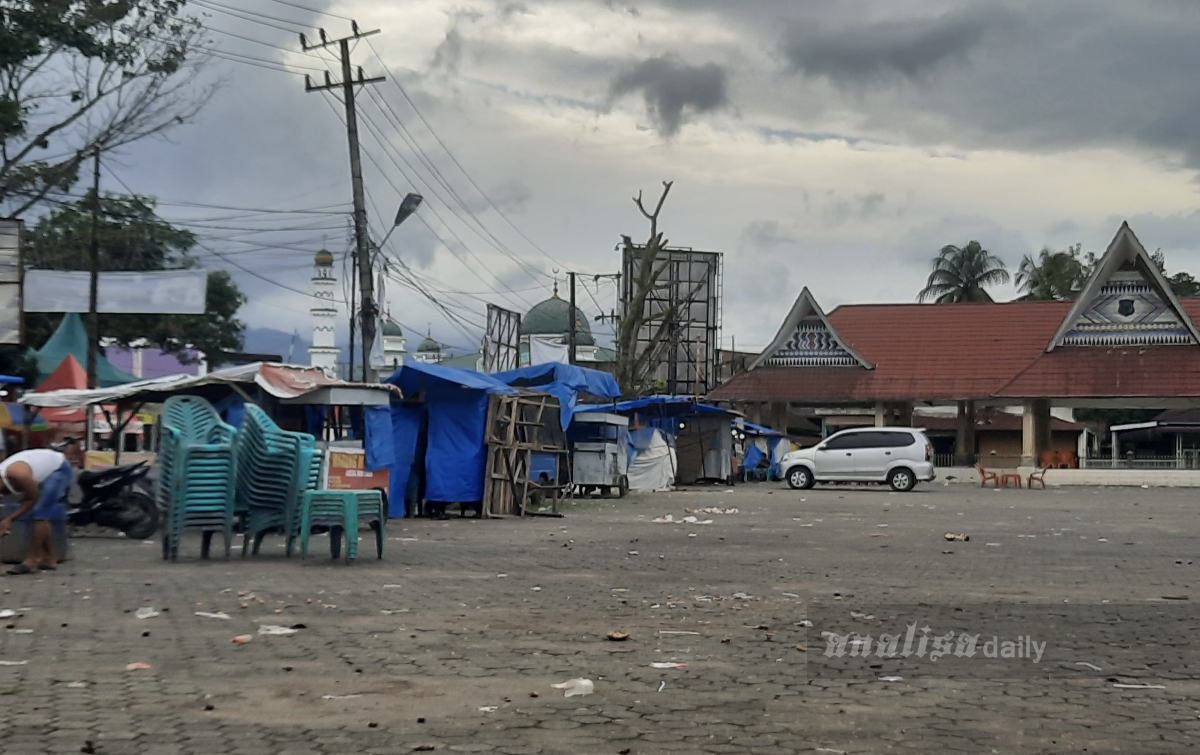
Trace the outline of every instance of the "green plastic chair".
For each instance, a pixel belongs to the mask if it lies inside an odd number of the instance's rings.
[[[343,532],[346,540],[346,564],[352,563],[357,556],[358,534],[361,524],[365,522],[375,531],[376,539],[377,559],[382,559],[386,534],[385,530],[387,515],[382,493],[376,490],[358,491],[311,490],[304,493],[300,526],[300,555],[302,560],[307,558],[309,539],[313,526],[321,525],[330,527],[331,559],[339,558]]]

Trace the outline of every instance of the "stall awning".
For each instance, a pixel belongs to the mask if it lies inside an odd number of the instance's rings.
[[[315,398],[334,400],[340,405],[386,405],[393,389],[387,385],[355,383],[328,378],[321,369],[294,365],[258,362],[219,370],[200,376],[176,375],[96,389],[68,389],[26,394],[21,399],[21,404],[43,407],[66,407],[113,403],[121,401],[160,402],[172,395],[207,385],[255,385],[284,403],[313,403]]]

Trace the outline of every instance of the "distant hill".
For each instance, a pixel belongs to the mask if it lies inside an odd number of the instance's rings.
[[[285,361],[289,361],[289,352],[291,356],[290,361],[294,363],[307,364],[309,360],[307,349],[311,346],[309,339],[279,330],[271,328],[248,328],[244,333],[244,351],[252,353],[273,354],[280,355]]]

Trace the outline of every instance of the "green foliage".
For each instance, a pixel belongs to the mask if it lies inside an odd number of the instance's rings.
[[[983,248],[978,241],[973,240],[961,248],[953,245],[943,247],[933,261],[933,269],[929,276],[925,288],[917,295],[920,302],[932,300],[938,303],[979,302],[992,302],[992,298],[986,290],[987,286],[1010,282],[1010,276],[1003,261]]]
[[[1077,244],[1062,251],[1054,251],[1043,247],[1036,260],[1030,255],[1025,255],[1018,268],[1015,278],[1018,290],[1024,292],[1020,300],[1053,300],[1064,301],[1077,299],[1090,275],[1096,261],[1094,254],[1090,253],[1081,257],[1081,246]]]
[[[21,377],[25,380],[25,387],[35,386],[39,374],[36,361],[31,352],[22,347],[13,345],[0,345],[0,374]]]
[[[1167,280],[1174,294],[1179,297],[1192,297],[1200,295],[1200,283],[1191,274],[1181,271],[1169,276],[1166,269],[1165,255],[1160,250],[1156,250],[1151,256],[1152,261]]]
[[[204,36],[198,19],[182,15],[186,0],[0,0],[0,205],[8,205],[10,214],[17,217],[51,193],[66,191],[77,182],[81,164],[97,151],[107,151],[162,131],[193,116],[212,90],[194,88],[195,68],[187,65]]]
[[[100,314],[100,335],[125,346],[142,339],[165,352],[181,355],[190,347],[209,354],[241,350],[244,324],[235,317],[245,298],[226,271],[209,272],[204,315]],[[98,230],[101,270],[146,271],[197,267],[195,259],[188,255],[196,240],[189,231],[175,228],[155,214],[153,198],[107,194],[101,197]],[[29,233],[26,254],[26,264],[32,269],[87,270],[90,241],[92,196],[44,215]],[[29,312],[26,316],[26,337],[29,344],[42,344],[54,332],[60,317]]]

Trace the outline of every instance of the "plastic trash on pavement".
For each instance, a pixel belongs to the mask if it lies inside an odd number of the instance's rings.
[[[552,685],[552,688],[564,690],[564,697],[581,696],[592,694],[594,691],[594,684],[592,680],[583,678],[575,678],[563,683]]]

